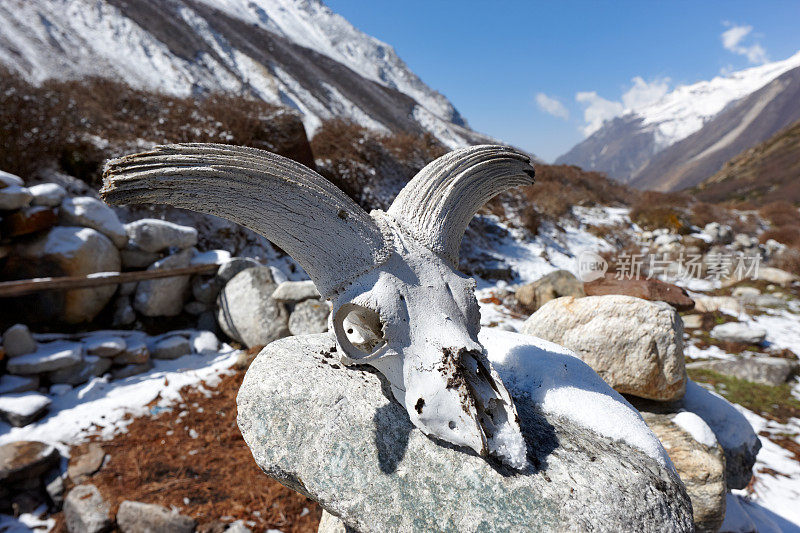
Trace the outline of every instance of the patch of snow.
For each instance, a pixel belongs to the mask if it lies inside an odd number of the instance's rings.
[[[637,410],[600,378],[595,371],[565,348],[550,342],[530,336],[492,329],[483,329],[478,338],[487,350],[488,356],[506,386],[528,394],[546,413],[565,418],[610,439],[622,441],[635,448],[639,449],[665,467],[672,468],[672,464],[661,444],[648,427]]]
[[[69,447],[93,435],[109,438],[119,431],[124,431],[129,421],[125,420],[126,415],[141,416],[152,411],[147,406],[152,400],[158,400],[156,409],[166,407],[180,398],[179,392],[182,387],[207,382],[211,387],[218,382],[221,374],[227,372],[236,360],[237,352],[226,346],[223,351],[213,355],[187,355],[174,360],[153,360],[154,368],[147,372],[123,379],[112,381],[107,376],[96,378],[61,395],[50,398],[52,402],[48,415],[36,422],[24,427],[16,428],[0,422],[0,444],[22,440],[38,440],[55,445],[63,454],[67,454]]]
[[[771,513],[769,518],[777,523],[783,531],[800,531],[800,471],[800,464],[790,452],[763,436],[759,436],[762,445],[754,468],[755,480],[750,486],[751,492],[746,489],[734,491],[738,495],[745,496]],[[766,419],[740,406],[736,407],[756,431],[779,435],[797,435],[800,430],[800,421],[792,418],[788,424],[781,424]]]
[[[706,446],[713,447],[717,445],[717,440],[715,434],[707,424],[696,414],[688,411],[681,411],[672,418],[672,421],[691,435],[694,440]]]
[[[222,264],[230,261],[232,256],[231,252],[224,250],[211,250],[205,252],[197,253],[193,256],[190,262],[190,265],[203,265]]]
[[[787,59],[747,69],[693,84],[679,86],[656,102],[639,109],[628,110],[643,118],[643,125],[655,128],[657,150],[661,150],[687,137],[696,131],[733,101],[746,96],[763,87],[782,74],[800,65],[800,51]]]

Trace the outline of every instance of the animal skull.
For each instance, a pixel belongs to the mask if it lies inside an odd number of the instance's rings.
[[[486,357],[477,337],[481,318],[474,294],[475,282],[457,271],[459,245],[470,219],[485,202],[507,188],[532,183],[534,171],[527,156],[503,146],[476,146],[451,152],[429,164],[404,187],[388,211],[365,212],[336,187],[315,172],[288,159],[257,149],[209,144],[184,144],[158,147],[151,151],[111,161],[106,168],[103,196],[110,204],[165,203],[227,218],[259,232],[285,250],[304,268],[323,295],[334,303],[330,321],[344,365],[370,364],[385,376],[397,401],[404,405],[413,424],[428,435],[496,457],[518,469],[526,464],[526,452],[512,399]]]

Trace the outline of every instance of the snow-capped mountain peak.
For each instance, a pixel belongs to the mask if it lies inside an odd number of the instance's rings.
[[[467,125],[452,105],[443,95],[424,84],[420,79],[397,55],[391,46],[358,30],[348,21],[317,0],[199,0],[204,3],[269,31],[283,36],[296,43],[336,60],[366,78],[411,96],[430,112],[445,120],[463,126]]]
[[[640,109],[634,109],[630,111],[643,118],[643,124],[655,126],[657,151],[665,148],[687,137],[698,130],[711,118],[721,111],[730,103],[756,91],[782,74],[794,68],[800,67],[800,51],[787,59],[735,72],[725,76],[718,76],[708,81],[679,86],[656,102]]]
[[[655,102],[625,110],[623,114],[606,122],[597,130],[556,160],[556,164],[574,164],[584,168],[607,173],[611,178],[640,187],[670,190],[693,185],[715,173],[724,162],[737,153],[729,151],[747,149],[753,143],[762,142],[796,116],[800,117],[800,104],[787,100],[796,82],[789,78],[792,72],[800,72],[800,51],[789,58],[691,84],[678,86]],[[693,164],[692,172],[686,171],[667,179],[667,174],[684,164]],[[781,86],[769,91],[764,90],[774,82]],[[767,113],[762,120],[755,120],[762,112]],[[736,106],[743,107],[735,113],[729,111]],[[705,141],[693,140],[696,136],[702,136]],[[758,94],[759,98],[749,101],[750,97]],[[706,131],[713,126],[714,131]]]
[[[487,141],[488,137],[472,132],[447,98],[423,83],[387,44],[365,34],[317,0],[52,0],[5,0],[0,3],[0,64],[38,84],[49,78],[69,79],[97,76],[126,81],[133,86],[183,96],[210,91],[251,94],[270,103],[292,107],[300,112],[309,135],[313,133],[324,120],[337,117],[352,120],[369,128],[384,131],[430,132],[451,148]]]

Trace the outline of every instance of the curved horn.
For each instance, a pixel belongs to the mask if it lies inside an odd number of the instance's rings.
[[[435,160],[422,169],[401,191],[387,212],[393,219],[427,247],[450,261],[457,268],[459,247],[467,226],[474,215],[488,200],[507,189],[533,183],[534,169],[527,155],[508,147],[496,145],[480,145],[453,151]]]
[[[369,215],[333,184],[307,167],[283,157],[262,150],[225,145],[196,143],[159,146],[148,152],[126,156],[109,162],[105,167],[102,197],[111,204],[161,203],[222,217],[238,223],[266,237],[284,250],[302,266],[323,296],[329,297],[358,276],[384,261],[389,253],[380,229]]]

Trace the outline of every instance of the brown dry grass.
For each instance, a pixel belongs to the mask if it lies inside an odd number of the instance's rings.
[[[287,533],[312,533],[317,531],[321,510],[317,504],[266,476],[256,465],[249,449],[244,442],[236,424],[236,396],[245,372],[240,372],[223,378],[209,398],[193,387],[181,390],[182,401],[171,410],[152,417],[139,418],[132,421],[127,432],[101,444],[109,456],[105,465],[87,482],[95,484],[111,505],[114,513],[123,500],[132,500],[179,508],[181,513],[193,517],[200,527],[220,521],[227,522],[240,519],[255,522],[254,531],[279,529]],[[87,445],[82,445],[71,451],[71,456],[78,456]],[[189,434],[191,428],[200,435],[194,440]],[[66,531],[60,518],[60,531]]]
[[[774,226],[800,226],[800,212],[796,207],[789,203],[780,201],[770,203],[764,206],[759,210],[759,214],[765,219],[769,221]]]
[[[141,140],[160,144],[180,142],[212,142],[242,145],[271,150],[311,165],[313,161],[308,143],[299,120],[292,120],[289,112],[246,95],[209,94],[201,98],[181,98],[132,88],[124,84],[105,79],[93,78],[77,81],[48,81],[40,87],[31,86],[0,67],[0,169],[18,174],[25,178],[43,168],[54,166],[93,185],[98,185],[101,166],[106,158],[141,148]]]
[[[446,153],[447,149],[430,133],[407,133],[383,134],[368,130],[364,127],[344,119],[332,119],[323,123],[311,140],[311,147],[321,173],[367,210],[388,207],[396,194],[411,178],[429,162]]]

